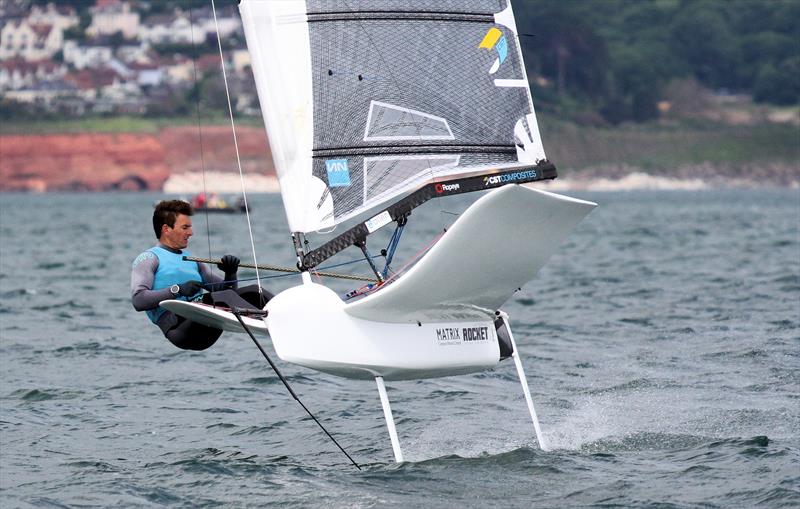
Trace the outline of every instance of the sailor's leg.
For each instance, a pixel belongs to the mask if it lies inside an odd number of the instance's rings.
[[[389,432],[395,458],[396,462],[400,463],[404,461],[402,452],[400,446],[391,409],[385,387],[384,382],[382,377],[376,377],[375,379],[377,384],[385,418]]]
[[[199,324],[181,317],[175,317],[173,321],[168,322],[168,319],[163,319],[163,322],[171,323],[171,326],[162,328],[165,337],[177,347],[186,350],[204,350],[212,346],[222,334],[222,330],[209,327]],[[158,324],[161,328],[162,322],[161,319]]]
[[[237,308],[255,310],[261,310],[265,305],[273,296],[270,292],[264,290],[260,293],[256,284],[236,290],[228,289],[203,294],[203,303],[230,308]]]
[[[262,287],[260,290],[258,285],[249,285],[244,287],[239,288],[236,293],[249,303],[257,308],[262,309],[273,296],[273,294]]]
[[[510,327],[506,325],[506,330],[510,339],[513,350],[512,356],[516,367],[528,408],[533,424],[539,447],[543,450],[547,450],[546,446],[544,442],[539,423],[534,407],[526,377],[514,338]],[[504,317],[507,322],[507,316]]]

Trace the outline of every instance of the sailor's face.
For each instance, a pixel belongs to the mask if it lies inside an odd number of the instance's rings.
[[[187,247],[190,238],[193,234],[191,217],[183,214],[178,214],[173,227],[169,227],[168,225],[164,225],[162,229],[161,242],[165,245],[174,249],[183,249]]]

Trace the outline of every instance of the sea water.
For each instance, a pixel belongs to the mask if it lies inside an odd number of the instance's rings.
[[[797,190],[571,193],[600,203],[533,281],[516,293],[506,305],[549,451],[539,450],[513,362],[507,360],[488,372],[441,379],[387,383],[406,463],[395,465],[375,383],[333,377],[279,361],[266,337],[262,342],[302,400],[363,468],[356,471],[292,399],[247,336],[229,333],[205,352],[177,351],[130,301],[130,263],[137,254],[154,243],[150,221],[155,194],[0,194],[0,505],[4,507],[216,506],[349,507],[798,507],[800,501],[800,196]],[[250,195],[257,261],[293,266],[293,252],[279,195]],[[232,254],[253,261],[245,216],[198,216],[191,248],[197,256]],[[455,218],[470,197],[436,201],[412,214],[395,266],[401,266]],[[263,279],[263,284],[275,292],[298,283],[297,276]],[[353,248],[330,260],[329,264],[360,257]],[[367,274],[362,263],[335,269]],[[333,286],[344,294],[354,286],[338,281]],[[375,253],[382,248],[380,234],[369,245]]]

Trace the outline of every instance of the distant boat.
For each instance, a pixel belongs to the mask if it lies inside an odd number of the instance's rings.
[[[197,213],[213,213],[234,214],[243,213],[247,210],[244,204],[237,204],[233,206],[225,205],[219,206],[215,206],[193,207],[193,210]]]
[[[247,208],[243,199],[238,199],[233,205],[229,205],[225,200],[218,197],[214,194],[207,198],[205,193],[199,193],[190,202],[194,211],[198,213],[223,213],[230,214],[247,212]]]

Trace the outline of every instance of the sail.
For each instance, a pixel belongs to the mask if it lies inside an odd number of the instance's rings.
[[[409,193],[426,183],[536,164],[545,158],[526,75],[513,14],[509,0],[270,0],[242,0],[240,8],[263,114],[291,231],[309,232],[327,228]]]

